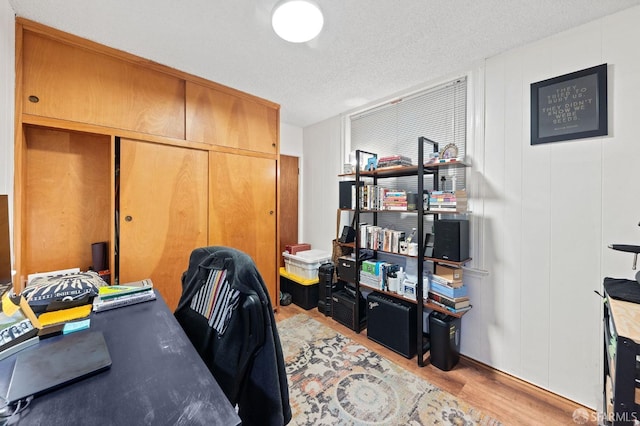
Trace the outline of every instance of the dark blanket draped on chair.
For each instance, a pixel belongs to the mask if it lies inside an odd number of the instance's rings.
[[[238,406],[238,412],[244,425],[286,425],[291,419],[287,380],[282,350],[271,303],[263,280],[249,256],[237,250],[226,247],[213,246],[200,248],[192,251],[188,269],[182,276],[182,295],[175,313],[176,318],[220,385],[231,403]]]

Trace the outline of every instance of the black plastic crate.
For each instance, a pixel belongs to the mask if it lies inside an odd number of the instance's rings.
[[[319,288],[318,279],[312,280],[307,280],[300,278],[296,281],[296,277],[281,270],[280,273],[280,288],[281,292],[285,292],[291,294],[293,303],[307,310],[318,307]]]

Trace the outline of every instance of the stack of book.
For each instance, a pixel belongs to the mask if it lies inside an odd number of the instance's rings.
[[[432,191],[429,195],[428,209],[431,211],[466,211],[468,207],[467,204],[467,195],[466,190],[458,190],[454,191]]]
[[[377,164],[377,168],[393,167],[402,166],[411,166],[412,164],[411,158],[401,155],[390,155],[392,156],[387,156],[379,158]]]
[[[99,294],[93,299],[93,312],[99,312],[139,303],[155,300],[156,296],[153,290],[153,285],[150,279],[129,283],[122,285],[104,286],[99,288]]]
[[[408,203],[407,202],[407,193],[403,189],[398,191],[388,191],[384,193],[384,197],[382,203],[382,209],[387,210],[406,211]]]
[[[436,264],[436,274],[431,276],[430,285],[427,297],[428,302],[454,313],[460,313],[468,311],[471,307],[470,301],[467,292],[467,288],[462,281],[462,269],[458,268],[454,268],[444,265]]]

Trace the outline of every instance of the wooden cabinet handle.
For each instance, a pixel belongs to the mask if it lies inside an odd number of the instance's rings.
[[[132,216],[128,215],[126,216],[125,217],[125,221],[127,222],[131,222],[133,220]]]
[[[274,213],[274,211],[272,210],[268,213],[271,215],[275,214]]]

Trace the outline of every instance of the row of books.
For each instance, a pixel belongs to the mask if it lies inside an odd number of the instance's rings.
[[[362,248],[368,248],[374,250],[380,250],[392,253],[400,253],[400,242],[405,240],[405,232],[368,224],[364,223],[359,225],[360,239],[360,244]]]

